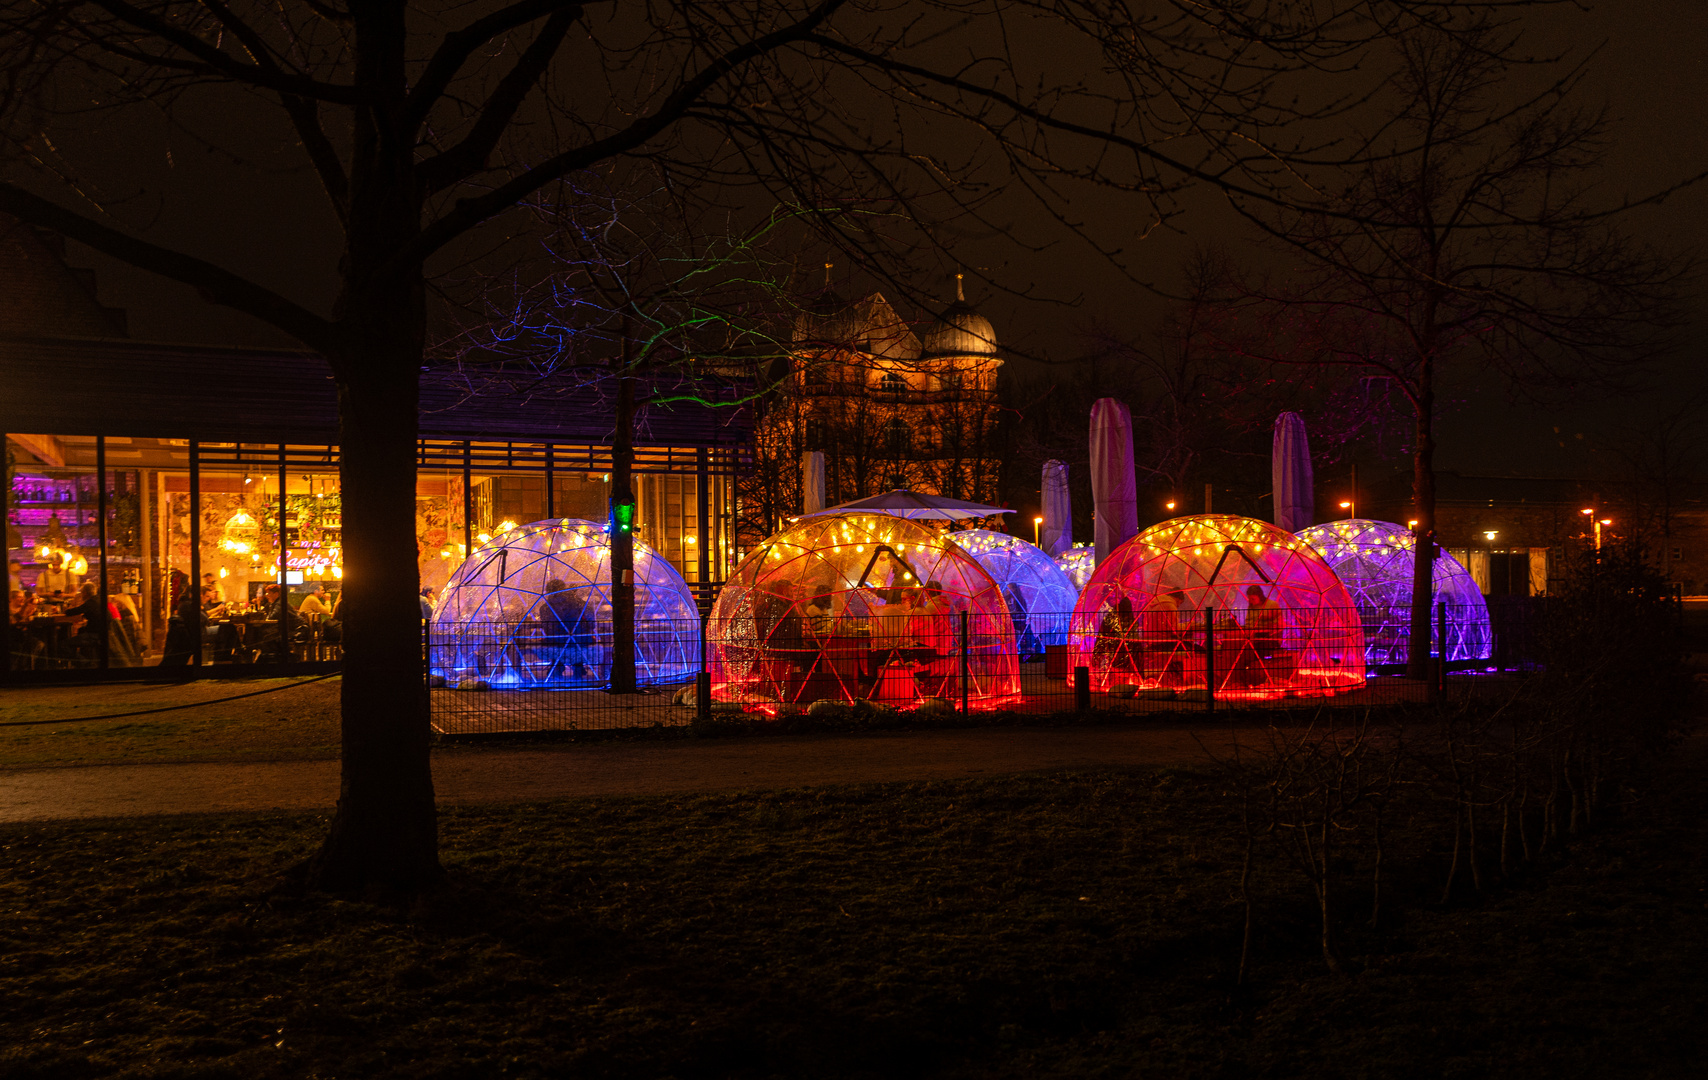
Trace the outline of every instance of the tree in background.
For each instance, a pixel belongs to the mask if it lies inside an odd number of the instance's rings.
[[[1305,173],[1324,194],[1316,206],[1280,208],[1235,201],[1251,221],[1298,260],[1298,267],[1284,282],[1251,284],[1244,334],[1229,337],[1245,354],[1289,365],[1340,367],[1382,379],[1411,406],[1416,551],[1410,634],[1411,675],[1421,678],[1428,663],[1435,519],[1434,424],[1441,367],[1468,365],[1497,373],[1519,387],[1575,386],[1616,365],[1655,354],[1673,320],[1672,293],[1685,269],[1683,261],[1647,250],[1620,232],[1620,215],[1634,204],[1604,198],[1597,189],[1609,119],[1576,104],[1585,68],[1525,60],[1517,24],[1472,7],[1445,24],[1409,27],[1387,39],[1395,75],[1373,98],[1350,164]]]
[[[39,0],[0,12],[0,131],[4,131],[0,208],[269,323],[326,358],[339,394],[346,578],[341,785],[337,813],[308,878],[319,887],[419,889],[441,879],[419,653],[413,510],[419,375],[425,355],[430,281],[528,221],[511,212],[563,178],[617,162],[648,161],[668,170],[680,191],[810,207],[816,240],[883,280],[896,277],[894,221],[908,222],[915,250],[941,250],[939,226],[959,218],[1006,236],[1015,229],[997,193],[1025,191],[1042,221],[1090,237],[1069,209],[1083,184],[1131,193],[1154,221],[1177,214],[1179,191],[1203,182],[1256,199],[1286,198],[1288,148],[1268,138],[1287,123],[1337,106],[1301,107],[1287,79],[1352,63],[1369,34],[1368,9],[1434,18],[1438,0],[1296,4],[1286,0],[1164,9],[1129,3],[936,0],[893,10],[841,0],[761,0],[604,5],[570,0],[493,0],[470,7],[392,0]],[[114,151],[101,129],[184,133],[218,151],[221,136],[200,131],[209,115],[299,150],[323,191],[337,242],[336,297],[319,311],[173,243],[149,241],[133,163]],[[256,185],[225,183],[227,230],[242,234],[280,210]],[[265,168],[230,150],[210,157],[255,179]],[[183,156],[173,168],[210,167]]]

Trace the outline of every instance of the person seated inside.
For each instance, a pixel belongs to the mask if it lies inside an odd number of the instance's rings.
[[[325,585],[317,583],[311,592],[302,599],[297,609],[298,614],[304,616],[330,616],[331,609]]]
[[[1196,614],[1191,608],[1182,589],[1172,589],[1154,597],[1143,613],[1141,631],[1148,649],[1172,651],[1181,645],[1192,643],[1191,631],[1196,628]]]
[[[584,629],[582,625],[588,614],[586,602],[577,590],[571,590],[560,578],[546,581],[546,594],[540,615],[543,626],[545,644],[553,656],[553,666],[547,677],[554,677],[562,670],[577,680],[588,679],[586,647],[582,643],[592,630],[591,624]]]
[[[267,654],[269,659],[279,662],[293,659],[293,648],[297,630],[301,623],[278,584],[274,582],[266,585],[262,593],[263,609],[267,622],[251,629],[259,632],[253,646],[256,660],[263,654]]]
[[[10,646],[15,664],[22,669],[34,669],[45,652],[46,640],[33,632],[30,623],[37,610],[35,599],[29,591],[24,589],[14,589],[9,592],[9,618],[12,636]]]
[[[160,666],[177,666],[190,664],[203,639],[201,606],[194,595],[186,589],[182,594],[172,616],[168,620],[168,626]]]
[[[96,582],[87,581],[82,584],[77,602],[66,607],[63,613],[81,621],[76,628],[75,645],[80,658],[91,662],[99,657],[103,641],[107,639],[111,616],[107,604],[102,603]]]
[[[1252,638],[1253,647],[1260,655],[1271,655],[1281,650],[1281,638],[1283,627],[1283,608],[1274,598],[1266,595],[1262,587],[1254,584],[1246,588],[1247,610],[1245,628]]]

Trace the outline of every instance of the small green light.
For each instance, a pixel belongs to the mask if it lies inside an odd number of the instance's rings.
[[[611,512],[611,529],[614,534],[632,535],[635,518],[636,504],[633,497],[623,499],[613,500]]]

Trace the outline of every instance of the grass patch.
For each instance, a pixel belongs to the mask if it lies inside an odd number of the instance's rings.
[[[1152,770],[733,795],[615,799],[444,811],[441,832],[453,887],[414,911],[271,891],[279,872],[311,851],[326,823],[315,816],[241,815],[0,827],[0,1073],[12,1078],[121,1076],[698,1077],[1250,1076],[1679,1075],[1704,1050],[1708,848],[1701,785],[1676,782],[1643,818],[1587,837],[1569,863],[1477,907],[1441,911],[1415,906],[1389,932],[1356,940],[1360,974],[1331,978],[1314,955],[1308,898],[1278,867],[1267,877],[1256,981],[1243,990],[1230,986],[1240,930],[1234,812],[1207,774]]]
[[[299,679],[217,680],[185,683],[140,683],[85,686],[37,686],[12,688],[0,697],[0,768],[222,761],[335,759],[339,752],[339,677],[310,683]],[[188,704],[194,707],[110,720],[56,724],[32,723],[37,721],[128,713]],[[221,699],[273,688],[278,692],[226,702]]]

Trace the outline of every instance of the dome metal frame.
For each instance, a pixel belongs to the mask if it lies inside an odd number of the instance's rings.
[[[783,709],[827,700],[848,703],[868,701],[910,709],[932,698],[958,699],[962,693],[961,629],[966,633],[965,693],[970,709],[995,709],[1019,699],[1020,685],[1014,625],[998,583],[947,535],[919,522],[879,513],[840,513],[800,519],[752,549],[733,572],[718,597],[706,626],[713,700],[739,703],[749,710],[774,715]]]
[[[1415,538],[1410,530],[1396,523],[1354,518],[1329,522],[1302,529],[1297,535],[1324,556],[1348,590],[1360,612],[1364,626],[1367,666],[1405,665],[1409,654],[1410,615],[1415,559]],[[1447,659],[1449,663],[1489,659],[1493,653],[1493,636],[1486,601],[1470,572],[1445,550],[1439,548],[1432,567],[1431,653],[1440,653],[1439,607],[1446,605]]]
[[[610,538],[605,524],[566,518],[532,522],[507,530],[475,550],[451,575],[429,619],[430,670],[455,687],[471,680],[499,690],[588,689],[609,685],[614,638],[611,610]],[[692,680],[699,668],[699,616],[692,593],[677,569],[642,542],[634,541],[635,681],[644,687]]]
[[[1088,666],[1094,692],[1128,684],[1145,691],[1204,690],[1213,671],[1217,698],[1258,699],[1331,695],[1361,688],[1366,678],[1362,621],[1350,595],[1324,559],[1306,543],[1270,523],[1232,515],[1200,515],[1164,520],[1123,544],[1098,565],[1082,592],[1072,620],[1074,664]],[[1206,657],[1205,609],[1213,609],[1213,653]]]

